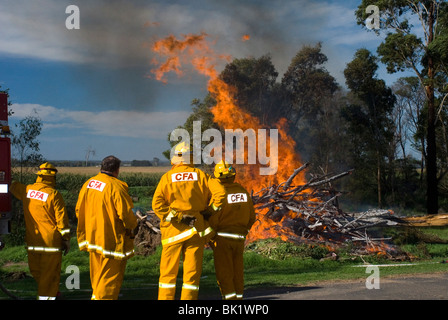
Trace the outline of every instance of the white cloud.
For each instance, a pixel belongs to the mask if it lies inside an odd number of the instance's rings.
[[[30,115],[36,114],[43,122],[43,130],[62,129],[76,129],[88,134],[115,137],[145,138],[166,140],[168,133],[178,126],[183,124],[190,113],[182,111],[170,112],[158,112],[126,111],[110,110],[98,112],[86,111],[77,111],[65,110],[50,106],[44,106],[36,104],[14,104],[10,107],[14,113],[10,120],[18,120]]]

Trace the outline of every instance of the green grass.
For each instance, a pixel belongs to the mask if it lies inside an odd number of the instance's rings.
[[[247,247],[245,254],[245,288],[249,289],[300,286],[321,281],[334,280],[365,279],[369,276],[364,267],[356,267],[366,262],[374,264],[395,264],[392,267],[380,267],[382,277],[419,273],[425,273],[448,272],[448,263],[440,263],[447,258],[447,244],[425,244],[425,254],[413,261],[402,261],[403,266],[395,266],[397,262],[375,256],[365,257],[355,257],[341,254],[338,260],[321,259],[327,251],[308,246],[296,246],[275,240],[267,240],[266,243]],[[161,246],[153,255],[145,257],[137,255],[128,261],[120,296],[120,300],[134,299],[157,300],[158,281]],[[23,299],[34,299],[37,289],[33,279],[29,273],[25,248],[21,246],[7,247],[0,252],[0,280],[6,288],[16,295]],[[90,299],[91,292],[89,270],[88,254],[78,250],[75,236],[71,241],[71,250],[63,259],[61,271],[61,281],[60,290],[65,299],[74,300]],[[213,253],[209,248],[204,251],[203,269],[199,299],[220,299],[220,294],[216,282],[213,260]],[[76,265],[80,271],[80,290],[67,290],[65,282],[72,274],[65,272],[69,265]],[[403,248],[415,253],[420,253],[422,244],[404,244]],[[439,233],[439,237],[446,236],[448,231],[438,229],[425,231],[425,234]],[[180,292],[182,268],[178,276],[178,289]],[[4,293],[0,291],[0,299],[9,299]],[[260,251],[260,248],[270,246],[270,250]]]
[[[155,192],[156,186],[139,186],[135,187],[129,187],[129,193],[134,199],[134,207],[139,208],[139,207],[147,210],[151,208],[152,208],[152,200],[154,192]]]

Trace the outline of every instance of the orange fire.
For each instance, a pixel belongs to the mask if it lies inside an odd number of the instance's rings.
[[[156,79],[166,83],[165,74],[172,71],[181,77],[184,73],[183,65],[187,64],[193,66],[197,72],[208,77],[208,90],[215,99],[217,104],[211,109],[215,121],[221,128],[230,129],[239,129],[243,130],[252,129],[256,131],[260,129],[270,129],[263,126],[258,119],[240,108],[235,101],[235,93],[236,89],[230,86],[218,77],[219,74],[215,66],[224,59],[229,61],[231,57],[217,54],[211,49],[207,39],[208,34],[202,33],[198,35],[184,35],[179,39],[172,35],[155,42],[152,47],[153,51],[163,57],[164,61],[152,60],[157,67],[151,71],[155,74]],[[273,128],[278,129],[279,136],[278,143],[278,169],[276,175],[259,175],[260,164],[238,166],[237,180],[250,192],[256,192],[264,188],[284,182],[288,179],[295,169],[301,166],[300,156],[295,152],[295,142],[286,132],[287,119],[282,119],[275,124]],[[277,237],[287,240],[288,236],[293,236],[293,232],[286,227],[281,222],[274,222],[269,219],[263,219],[268,210],[257,210],[257,220],[248,236],[248,241]],[[302,184],[304,180],[304,172],[296,177],[295,183]],[[266,142],[269,151],[269,138]]]
[[[242,41],[246,41],[250,40],[250,35],[246,34],[244,35],[243,35],[241,39]]]

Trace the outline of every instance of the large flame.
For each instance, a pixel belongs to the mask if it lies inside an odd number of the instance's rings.
[[[156,41],[151,48],[162,57],[163,61],[153,60],[153,64],[157,66],[153,71],[157,80],[166,82],[165,74],[172,71],[181,77],[184,73],[184,65],[192,65],[196,71],[208,77],[208,90],[215,99],[217,104],[211,109],[215,122],[222,128],[235,130],[239,129],[243,130],[252,129],[256,131],[269,128],[262,126],[258,118],[241,109],[234,100],[236,89],[230,86],[218,77],[217,64],[221,62],[230,60],[230,56],[216,54],[211,48],[205,32],[198,35],[192,34],[184,35],[179,39],[172,35]],[[286,133],[287,119],[282,119],[272,126],[277,129],[279,134],[278,145],[278,169],[275,175],[260,175],[260,164],[239,166],[238,168],[237,180],[250,192],[256,192],[264,188],[286,181],[296,168],[301,166],[300,156],[295,152],[295,141]],[[285,240],[291,235],[292,231],[282,225],[282,221],[278,222],[263,218],[267,210],[257,210],[257,221],[247,237],[249,241],[281,236]],[[298,184],[304,183],[304,172],[295,178]],[[266,139],[267,149],[269,151],[269,139]],[[249,39],[248,35],[244,38]]]

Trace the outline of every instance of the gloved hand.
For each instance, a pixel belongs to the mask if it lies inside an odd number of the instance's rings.
[[[141,221],[140,220],[138,224],[137,222],[137,226],[134,229],[130,230],[131,229],[126,229],[126,235],[130,237],[130,239],[134,239],[138,233],[140,226]]]
[[[70,248],[70,240],[62,240],[62,246],[61,248],[64,255],[64,256],[69,252]]]
[[[217,247],[217,243],[214,239],[210,239],[208,243],[208,245],[212,248],[210,249],[215,249]]]
[[[170,222],[174,219],[175,220],[180,220],[182,216],[182,213],[178,212],[174,209],[171,209],[168,215],[165,219],[165,221]]]
[[[187,225],[187,226],[192,227],[194,226],[194,224],[196,221],[197,220],[196,217],[189,215],[184,214],[181,219],[180,222]]]
[[[214,213],[210,211],[209,208],[207,208],[199,213],[202,215],[203,215],[204,218],[207,222],[212,215]]]

